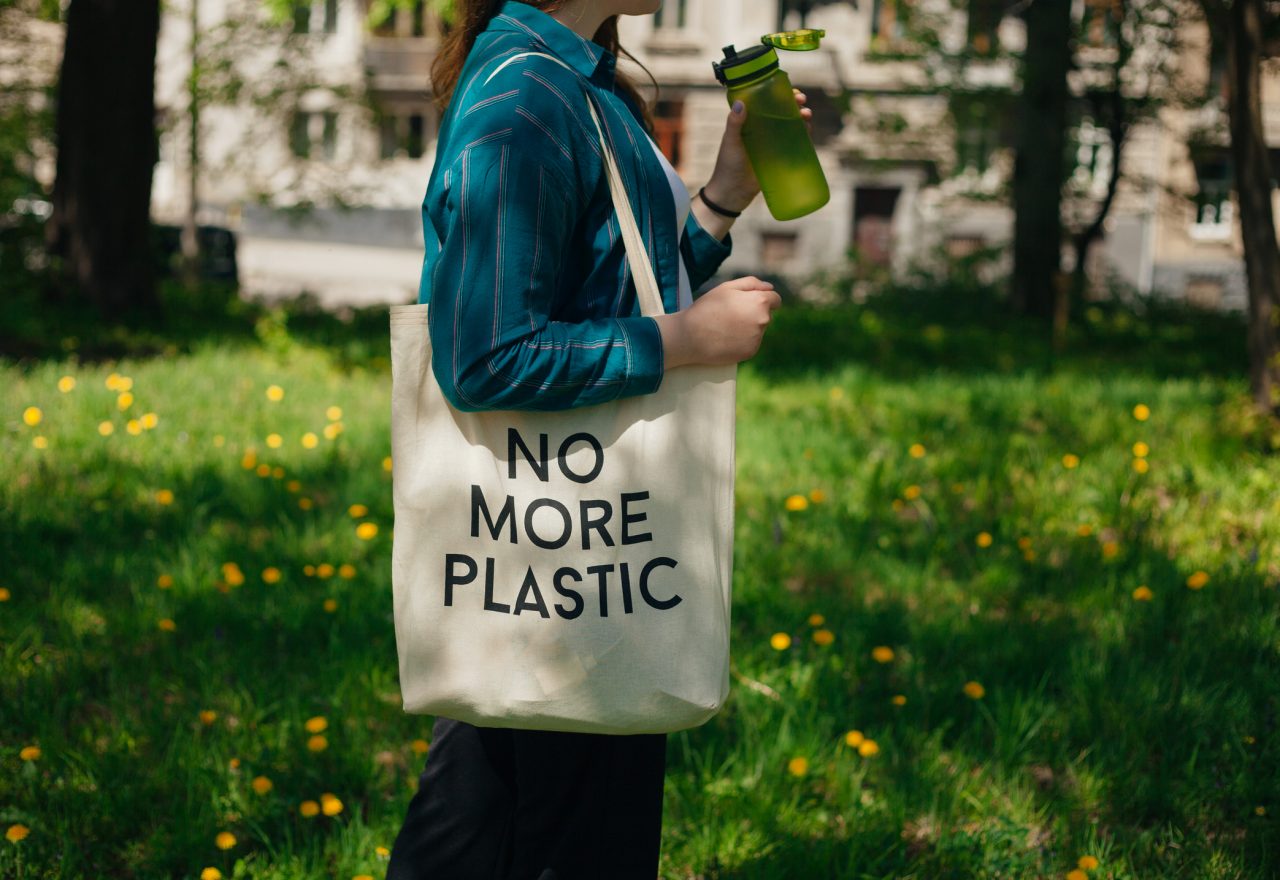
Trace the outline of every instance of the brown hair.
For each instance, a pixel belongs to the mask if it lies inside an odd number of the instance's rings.
[[[440,50],[431,66],[431,79],[436,107],[441,117],[449,105],[466,59],[476,39],[498,13],[505,0],[457,0],[455,18],[445,36]],[[640,66],[657,88],[657,84],[652,75],[634,56],[619,44],[617,23],[618,15],[613,15],[604,20],[592,38],[593,42],[617,56],[624,55]],[[637,104],[641,112],[646,129],[652,134],[654,125],[651,109],[630,78],[620,71],[615,71],[616,86]],[[567,0],[519,0],[548,14],[562,7]]]

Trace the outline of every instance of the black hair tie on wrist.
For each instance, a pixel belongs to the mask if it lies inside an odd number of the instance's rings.
[[[709,199],[706,195],[704,185],[698,192],[699,196],[709,209],[716,213],[729,218],[735,218],[741,215],[742,211],[732,211],[717,204]]]

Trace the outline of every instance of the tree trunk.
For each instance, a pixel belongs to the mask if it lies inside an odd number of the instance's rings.
[[[1014,234],[1014,262],[1010,302],[1016,312],[1053,321],[1055,275],[1060,270],[1062,229],[1060,214],[1064,164],[1068,69],[1070,62],[1070,0],[1036,0],[1025,10],[1027,48],[1023,58],[1021,95],[1018,103],[1020,122],[1013,180]]]
[[[62,258],[66,282],[97,307],[103,318],[116,319],[158,308],[151,246],[150,205],[153,169],[157,158],[154,100],[155,55],[159,24],[159,0],[71,0],[66,15],[66,37],[58,87],[56,114],[57,155],[52,214],[46,231],[49,251]]]
[[[1250,324],[1248,334],[1251,391],[1256,404],[1265,411],[1280,415],[1280,405],[1274,400],[1280,380],[1280,365],[1276,361],[1276,333],[1272,323],[1272,310],[1280,305],[1280,254],[1272,205],[1271,169],[1263,128],[1260,73],[1263,54],[1263,0],[1234,0],[1226,14],[1225,31],[1227,52],[1228,102],[1232,154],[1248,284]]]

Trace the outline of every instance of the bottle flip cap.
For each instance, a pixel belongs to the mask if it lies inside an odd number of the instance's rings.
[[[717,62],[712,62],[713,70],[718,81],[726,85],[738,84],[759,78],[778,68],[778,58],[775,49],[794,51],[806,51],[818,48],[820,39],[825,36],[825,29],[802,29],[770,34],[761,37],[760,44],[739,51],[732,45],[723,47],[724,58]]]

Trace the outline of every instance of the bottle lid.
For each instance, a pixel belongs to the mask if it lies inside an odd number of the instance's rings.
[[[723,47],[724,58],[717,62],[712,62],[713,70],[718,81],[728,86],[745,80],[757,78],[778,67],[778,58],[775,49],[768,45],[761,44],[751,46],[739,52],[731,45]]]
[[[813,50],[819,47],[820,39],[825,36],[825,29],[801,29],[770,34],[760,38],[763,44],[786,50],[797,51],[806,51]]]

